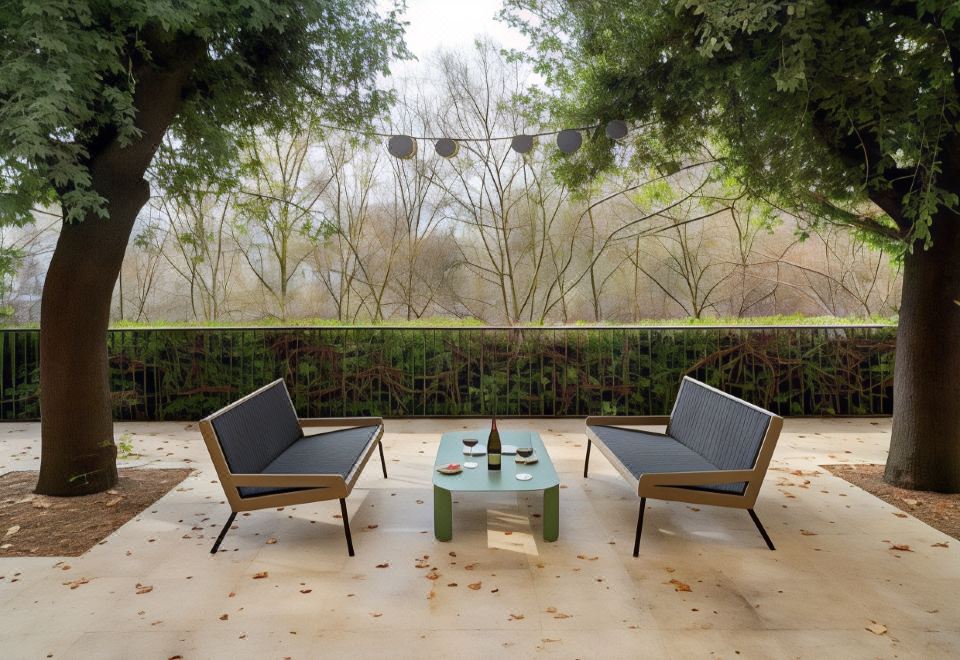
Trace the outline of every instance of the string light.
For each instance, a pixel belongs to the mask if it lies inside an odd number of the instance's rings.
[[[420,140],[433,142],[435,153],[444,158],[452,158],[458,154],[460,142],[483,142],[510,141],[512,150],[519,154],[531,153],[539,137],[555,136],[556,146],[563,154],[570,155],[579,150],[583,142],[583,132],[599,128],[601,124],[534,133],[509,136],[478,137],[416,136],[378,132],[321,124],[322,128],[384,138],[388,138],[387,148],[390,155],[404,160],[413,158],[417,153],[417,144]],[[607,138],[616,141],[623,140],[629,133],[629,127],[624,120],[611,120],[604,125],[604,133]]]

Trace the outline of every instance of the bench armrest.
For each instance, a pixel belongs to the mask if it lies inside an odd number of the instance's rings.
[[[279,487],[300,488],[317,488],[343,486],[344,480],[341,475],[323,474],[233,474],[230,479],[235,487],[268,487],[275,488]]]
[[[670,416],[662,416],[592,416],[586,418],[586,426],[666,426],[670,421]]]
[[[383,426],[383,420],[379,417],[341,417],[339,418],[300,418],[299,423],[302,428],[313,427],[354,427]]]
[[[639,488],[658,486],[696,486],[753,481],[758,475],[754,470],[717,470],[715,471],[679,472],[667,473],[649,473],[640,475]]]

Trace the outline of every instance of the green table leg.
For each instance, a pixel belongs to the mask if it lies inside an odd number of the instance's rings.
[[[452,500],[450,491],[434,485],[434,529],[436,539],[440,541],[448,541],[452,539]]]
[[[556,541],[559,536],[559,485],[543,490],[543,536],[544,540],[549,542]]]

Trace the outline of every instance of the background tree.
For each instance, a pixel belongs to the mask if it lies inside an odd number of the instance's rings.
[[[752,195],[770,200],[807,218],[846,225],[898,246],[904,255],[903,286],[897,344],[894,423],[885,479],[903,487],[960,492],[960,314],[952,303],[960,287],[960,5],[952,0],[874,2],[691,0],[639,0],[628,4],[585,0],[508,0],[507,18],[528,32],[537,47],[538,66],[552,86],[566,92],[558,110],[571,122],[623,118],[643,123],[634,140],[640,157],[656,163],[684,156],[705,134],[723,148],[725,167],[746,185]],[[571,176],[584,178],[613,161],[615,149],[601,134],[567,170]]]
[[[117,477],[107,370],[106,337],[112,293],[134,221],[151,193],[143,176],[168,130],[174,137],[184,185],[197,178],[213,179],[236,161],[236,138],[259,126],[282,126],[293,118],[318,115],[347,126],[383,111],[389,98],[375,87],[391,58],[402,53],[402,29],[393,11],[379,16],[372,0],[276,1],[190,0],[174,3],[23,0],[0,5],[0,210],[7,221],[25,220],[34,204],[57,203],[62,209],[64,224],[46,276],[41,313],[42,454],[38,493],[75,496],[112,487]]]

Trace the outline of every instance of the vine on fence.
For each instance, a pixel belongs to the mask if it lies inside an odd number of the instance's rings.
[[[303,328],[114,330],[109,337],[110,375],[117,420],[196,420],[273,379],[284,377],[300,416],[367,415],[400,416],[484,415],[569,416],[596,414],[668,414],[681,377],[688,374],[781,415],[854,415],[891,414],[895,329],[871,327],[723,328],[534,328],[512,329],[464,328],[323,328]],[[3,387],[0,418],[10,421],[39,418],[37,330],[5,331],[0,359]]]

